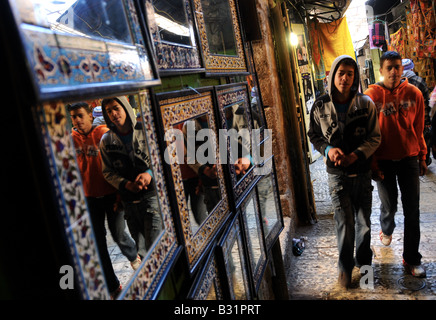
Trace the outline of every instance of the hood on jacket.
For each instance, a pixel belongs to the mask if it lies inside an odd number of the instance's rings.
[[[328,76],[328,92],[331,99],[333,100],[332,93],[333,93],[334,83],[334,78],[338,68],[341,61],[347,58],[352,60],[354,64],[354,77],[353,84],[351,88],[351,96],[350,98],[354,97],[357,92],[358,92],[359,84],[359,72],[357,64],[355,60],[351,56],[347,55],[341,55],[334,60],[331,67],[331,71]]]
[[[400,83],[397,87],[392,90],[389,89],[384,86],[383,82],[379,82],[374,84],[370,84],[367,89],[371,88],[375,90],[379,90],[382,92],[392,92],[396,90],[400,90],[406,86],[408,84],[409,84],[408,78],[404,77],[403,77],[400,82]]]
[[[126,117],[131,120],[132,129],[134,129],[136,125],[136,119],[134,111],[132,107],[128,101],[127,97],[123,96],[119,96],[117,97],[109,98],[116,100],[124,109],[126,113]],[[104,99],[102,102],[102,106],[103,116],[108,127],[113,130],[117,130],[115,125],[110,119],[106,111],[106,105],[108,101],[107,100],[109,99]]]

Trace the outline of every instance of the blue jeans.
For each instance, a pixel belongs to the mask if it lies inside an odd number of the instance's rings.
[[[378,161],[378,165],[384,174],[384,180],[377,182],[379,196],[381,201],[380,214],[380,222],[383,233],[391,236],[396,225],[394,219],[397,208],[398,195],[397,182],[401,193],[401,198],[404,214],[404,232],[403,255],[404,260],[409,264],[414,265],[419,265],[422,257],[418,251],[420,241],[419,202],[420,196],[419,173],[419,165],[417,157],[408,157],[399,161],[387,160]]]
[[[370,220],[372,201],[372,195],[373,187],[371,183],[371,175],[369,172],[352,177],[345,175],[328,174],[329,191],[334,209],[334,215],[339,255],[338,264],[339,271],[351,273],[355,263],[359,266],[372,264],[372,251],[370,247],[371,232],[370,227]],[[354,242],[356,245],[356,257],[354,260]]]
[[[142,198],[139,202],[122,202],[125,210],[125,215],[128,227],[131,234],[136,243],[138,253],[142,259],[145,257],[152,244],[162,230],[163,226],[157,195],[154,195]]]

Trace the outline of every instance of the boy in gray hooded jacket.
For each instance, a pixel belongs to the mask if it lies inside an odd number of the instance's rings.
[[[104,178],[118,190],[122,201],[128,226],[133,238],[136,242],[138,253],[142,260],[162,229],[162,222],[148,150],[145,134],[141,122],[137,122],[133,109],[125,96],[121,96],[102,100],[102,109],[106,124],[110,129],[101,139],[100,146],[102,161],[102,170]]]
[[[339,284],[346,289],[350,286],[352,270],[356,263],[359,267],[372,264],[372,251],[370,247],[370,219],[372,203],[371,164],[371,157],[379,145],[381,137],[375,106],[369,97],[358,92],[359,82],[359,76],[357,64],[350,56],[343,55],[336,58],[332,65],[328,80],[328,93],[318,98],[312,108],[308,135],[312,144],[326,159],[329,189],[333,205],[339,255],[338,267],[339,271]],[[353,258],[354,252],[354,242],[356,242],[356,259]]]

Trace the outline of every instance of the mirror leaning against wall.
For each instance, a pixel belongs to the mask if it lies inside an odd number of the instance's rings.
[[[177,244],[174,231],[164,183],[157,152],[150,156],[150,150],[158,150],[154,135],[153,122],[149,108],[148,94],[145,90],[139,94],[65,103],[47,103],[42,110],[41,119],[46,126],[59,177],[67,212],[65,217],[69,226],[67,230],[73,242],[72,246],[78,253],[78,266],[83,277],[85,292],[99,291],[95,298],[123,298],[127,299],[150,298],[154,293],[150,289],[152,283],[160,278],[159,266],[173,254]],[[95,278],[95,270],[100,270],[97,282]],[[96,283],[100,284],[96,290]]]

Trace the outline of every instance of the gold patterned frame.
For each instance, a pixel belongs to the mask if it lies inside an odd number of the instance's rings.
[[[81,292],[84,299],[110,299],[109,294],[95,243],[95,238],[83,189],[79,170],[77,164],[74,145],[71,136],[71,127],[67,120],[67,113],[64,102],[58,101],[52,101],[36,108],[36,120],[41,131],[41,135],[57,198],[59,209],[73,260]],[[154,126],[154,121],[150,108],[150,103],[148,90],[135,93],[140,99],[140,108],[143,113],[147,143],[153,168],[153,175],[156,180],[158,197],[164,225],[164,229],[150,250],[147,258],[129,281],[118,298],[127,300],[144,299],[154,299],[160,285],[164,279],[165,270],[169,268],[173,262],[180,245],[177,239],[165,182],[163,168],[161,163]]]
[[[242,73],[248,73],[240,25],[235,0],[221,0],[224,1],[228,1],[229,3],[233,25],[233,29],[234,33],[237,56],[216,55],[210,52],[203,12],[201,0],[193,0],[194,5],[194,9],[197,25],[197,29],[201,46],[200,45],[205,69],[207,75]]]
[[[220,191],[221,193],[221,200],[194,234],[191,227],[188,206],[185,195],[180,167],[177,161],[173,161],[170,165],[176,201],[177,201],[178,211],[190,269],[193,272],[198,261],[201,260],[206,248],[215,237],[222,226],[230,215],[228,198],[225,183],[222,165],[217,161],[217,171]],[[215,123],[213,96],[213,88],[204,88],[195,90],[187,90],[169,93],[157,94],[156,96],[159,107],[161,118],[165,132],[172,129],[174,125],[194,118],[201,115],[207,115],[209,128],[217,134],[217,129]],[[218,160],[219,156],[219,151],[217,145],[216,159]],[[167,141],[167,148],[171,143],[171,141]]]

